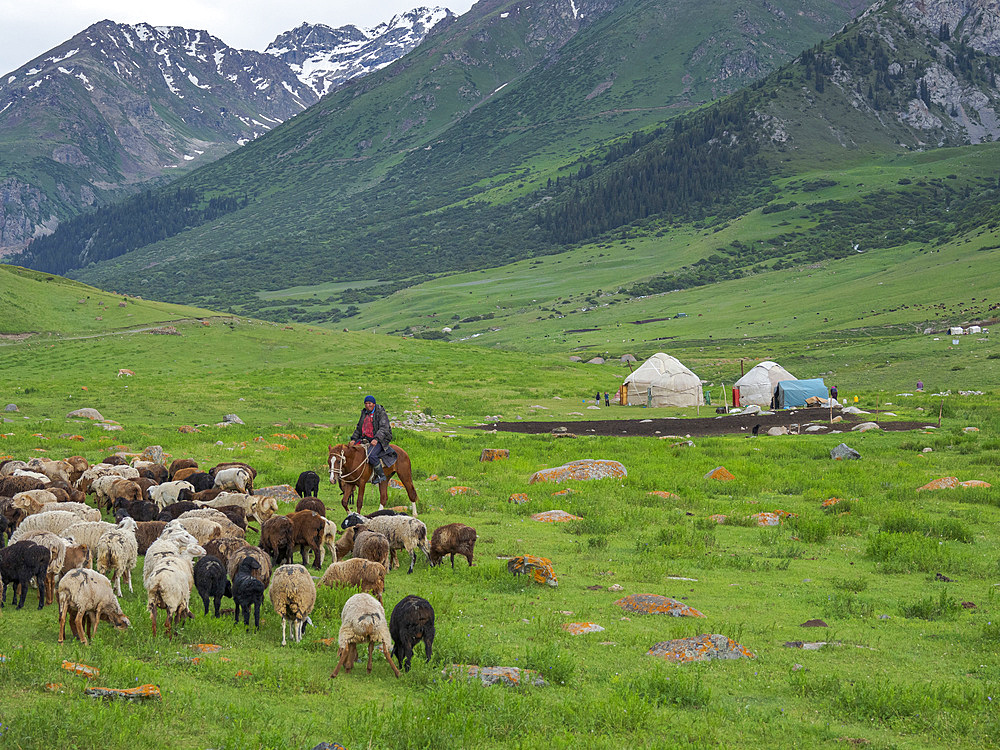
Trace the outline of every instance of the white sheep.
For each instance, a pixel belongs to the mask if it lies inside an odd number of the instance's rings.
[[[106,575],[110,569],[115,571],[113,580],[117,597],[122,596],[121,581],[124,577],[131,593],[133,592],[131,574],[137,563],[138,551],[138,546],[135,535],[137,524],[131,517],[124,517],[115,529],[106,531],[98,540],[95,566],[98,572]]]
[[[252,492],[252,477],[248,471],[241,467],[222,468],[217,472],[214,479],[214,487],[226,490],[234,490],[240,493],[245,493]]]
[[[286,623],[291,620],[293,641],[300,642],[305,625],[315,604],[317,596],[316,586],[309,571],[300,564],[281,565],[274,571],[269,590],[270,601],[275,610],[282,618],[282,646],[286,645]]]
[[[49,531],[60,536],[68,528],[80,522],[79,516],[72,512],[57,510],[31,515],[24,519],[18,526],[10,537],[8,543],[12,544],[24,539],[26,535],[35,531]]]
[[[70,485],[73,471],[73,467],[66,461],[55,460],[42,457],[37,457],[32,459],[28,462],[28,466],[31,470],[44,474],[52,481],[63,481]]]
[[[51,492],[45,489],[36,489],[34,490],[28,490],[17,493],[12,497],[11,502],[14,507],[24,510],[27,515],[37,514],[45,504],[53,503],[57,503],[57,497]]]
[[[63,530],[60,535],[75,544],[85,544],[91,551],[96,551],[100,537],[106,532],[117,527],[113,524],[102,521],[94,522],[78,522]]]
[[[4,463],[0,468],[0,477],[13,476],[16,471],[27,469],[28,465],[26,462],[19,460],[11,460]]]
[[[99,621],[103,618],[120,630],[130,627],[130,622],[123,612],[111,586],[111,582],[103,575],[92,570],[84,568],[77,568],[64,575],[60,581],[58,590],[59,608],[59,644],[65,640],[65,624],[69,615],[72,632],[84,645],[88,645],[87,635],[93,640]]]
[[[194,487],[190,482],[184,481],[174,481],[152,486],[148,490],[149,500],[155,503],[161,511],[167,506],[177,502],[179,494],[185,489],[192,494],[194,493]]]
[[[77,488],[89,494],[94,481],[100,477],[113,475],[122,478],[133,480],[139,478],[139,474],[137,470],[129,466],[100,463],[92,466],[85,470],[77,481]]]
[[[178,523],[196,539],[200,545],[204,546],[209,541],[220,538],[224,535],[222,525],[213,520],[207,518],[187,517],[182,516],[177,518],[174,522]]]
[[[39,512],[41,513],[53,511],[64,511],[74,513],[80,521],[97,521],[101,520],[102,516],[100,511],[83,503],[71,502],[52,502],[44,505]]]
[[[234,505],[242,508],[248,518],[254,517],[260,524],[275,514],[278,510],[276,498],[250,495],[244,493],[222,492],[211,500],[198,503],[203,507],[212,507],[217,508],[229,505]]]
[[[65,561],[67,546],[64,540],[54,533],[46,531],[33,531],[25,537],[25,541],[30,541],[45,547],[50,550],[50,560],[46,577],[46,604],[52,604],[55,594],[55,587],[61,574]]]
[[[213,521],[222,527],[222,537],[234,537],[245,538],[245,530],[238,526],[223,513],[210,507],[186,511],[179,516],[178,519],[193,518],[200,518]]]
[[[165,609],[167,613],[166,626],[168,637],[172,638],[172,622],[176,623],[181,617],[191,617],[189,606],[191,588],[193,587],[193,570],[189,556],[205,555],[205,551],[201,546],[187,546],[184,552],[177,551],[173,554],[161,553],[145,583],[147,592],[147,605],[152,621],[152,634],[156,635],[158,609]]]
[[[349,513],[348,518],[349,525],[355,525],[360,521],[366,529],[382,533],[389,540],[390,552],[389,569],[400,566],[395,555],[396,550],[404,549],[411,554],[411,561],[408,573],[412,573],[416,558],[416,548],[421,549],[429,561],[429,546],[426,527],[423,522],[415,518],[405,515],[365,517],[355,513]]]
[[[199,554],[204,554],[203,548],[198,545],[197,540],[180,525],[172,520],[163,530],[159,538],[151,544],[147,550],[144,558],[143,579],[144,587],[148,589],[148,581],[156,562],[160,557],[186,553],[190,549],[203,549]],[[192,584],[193,582],[193,569],[192,571]]]
[[[342,610],[342,620],[338,635],[338,663],[330,678],[336,677],[342,665],[349,674],[357,658],[357,645],[364,642],[369,644],[367,671],[371,672],[375,643],[379,644],[385,657],[397,678],[401,674],[389,655],[391,640],[383,606],[373,597],[365,593],[358,593],[349,598]]]
[[[19,476],[32,478],[41,481],[45,484],[49,484],[51,481],[49,477],[43,473],[26,469],[15,469],[12,476],[18,477]]]

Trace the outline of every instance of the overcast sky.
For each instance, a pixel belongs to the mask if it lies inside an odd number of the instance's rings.
[[[422,2],[418,0],[371,0],[361,3],[343,0],[168,0],[0,0],[0,73],[9,72],[70,38],[94,23],[104,19],[122,23],[147,22],[154,25],[168,25],[207,30],[230,46],[261,51],[280,33],[306,22],[324,24],[335,27],[351,24],[361,27],[372,27],[398,13],[423,5],[447,7],[457,14],[462,14],[472,6],[474,0],[458,0],[454,2]]]

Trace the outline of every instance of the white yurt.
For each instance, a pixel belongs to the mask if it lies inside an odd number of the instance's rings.
[[[623,386],[627,391],[627,404],[633,406],[647,406],[657,407],[676,406],[680,407],[695,406],[703,403],[703,392],[700,378],[674,357],[661,352],[655,354],[648,359],[625,379]]]
[[[739,406],[757,405],[765,408],[771,405],[773,395],[778,383],[785,380],[795,380],[796,378],[781,366],[772,361],[764,361],[753,367],[735,383],[735,387],[739,388]]]

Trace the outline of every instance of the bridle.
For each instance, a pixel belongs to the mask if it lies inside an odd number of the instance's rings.
[[[363,446],[365,453],[365,460],[360,463],[356,468],[346,474],[343,473],[342,466],[346,461],[345,452],[331,454],[330,459],[330,480],[332,484],[339,484],[341,480],[352,482],[356,473],[360,479],[360,473],[366,465],[369,452],[367,447]]]

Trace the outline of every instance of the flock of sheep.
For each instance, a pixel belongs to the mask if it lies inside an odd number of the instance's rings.
[[[39,609],[58,600],[60,644],[65,640],[65,625],[86,646],[102,620],[121,630],[132,626],[119,604],[123,582],[133,593],[132,574],[143,554],[142,581],[155,637],[159,610],[165,610],[167,636],[181,619],[193,617],[189,606],[192,589],[201,597],[206,617],[212,604],[218,618],[223,596],[234,599],[236,620],[258,628],[265,591],[282,622],[282,645],[287,645],[286,628],[290,624],[293,641],[300,641],[317,599],[317,582],[306,568],[311,551],[313,567],[321,570],[328,550],[334,560],[318,579],[318,586],[354,587],[360,590],[344,604],[338,638],[338,663],[332,675],[354,667],[358,644],[369,643],[368,672],[372,669],[373,649],[380,648],[397,677],[399,673],[389,651],[408,672],[414,646],[423,640],[427,659],[431,660],[435,614],[428,600],[410,594],[397,603],[387,623],[382,601],[386,572],[399,565],[396,552],[409,552],[411,574],[419,548],[433,567],[446,556],[463,555],[471,567],[477,532],[458,522],[437,528],[428,543],[426,526],[414,516],[384,509],[367,516],[352,513],[343,521],[341,534],[317,496],[319,477],[311,471],[301,473],[295,490],[302,498],[291,513],[280,516],[275,498],[253,494],[256,471],[246,463],[223,463],[203,472],[193,459],[175,459],[170,465],[113,455],[92,466],[82,457],[0,461],[0,608],[11,585],[17,609],[22,609],[30,584],[39,587]],[[245,537],[252,521],[259,524],[259,545],[251,545]],[[292,562],[296,548],[303,564]],[[106,514],[114,515],[114,523],[103,520]]]

